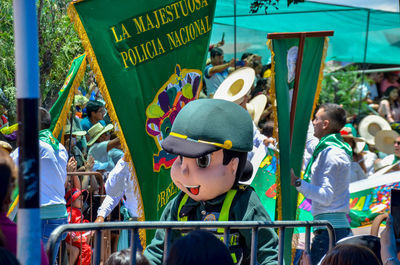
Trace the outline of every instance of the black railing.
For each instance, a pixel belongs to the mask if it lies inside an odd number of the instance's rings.
[[[136,260],[137,240],[133,240],[137,237],[138,229],[165,229],[164,256],[164,262],[169,253],[171,230],[178,230],[214,228],[224,228],[224,241],[227,246],[229,243],[229,233],[230,229],[252,229],[251,252],[250,260],[252,265],[256,264],[258,232],[258,228],[278,228],[279,235],[278,262],[279,265],[283,264],[284,235],[286,228],[306,227],[305,242],[305,251],[310,252],[310,239],[311,227],[326,227],[329,235],[329,250],[335,245],[335,234],[332,225],[327,221],[285,221],[267,222],[245,221],[236,221],[222,222],[214,221],[206,222],[202,221],[190,222],[157,222],[147,221],[145,222],[115,222],[95,223],[75,224],[61,225],[54,230],[49,239],[47,247],[47,253],[50,261],[52,261],[55,254],[54,249],[55,244],[62,234],[71,231],[95,231],[95,240],[92,264],[99,264],[101,251],[101,230],[115,230],[128,229],[132,231],[131,238],[131,250],[132,248],[131,264],[136,265]]]

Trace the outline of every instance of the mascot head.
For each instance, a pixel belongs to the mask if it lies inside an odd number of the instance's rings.
[[[251,177],[252,171],[251,165],[247,158],[247,153],[253,149],[253,126],[251,118],[246,110],[232,102],[216,99],[201,99],[190,102],[179,112],[171,129],[169,136],[163,141],[162,146],[167,152],[178,156],[171,168],[171,177],[176,186],[196,201],[203,201],[210,200],[228,191],[240,181],[246,181]]]

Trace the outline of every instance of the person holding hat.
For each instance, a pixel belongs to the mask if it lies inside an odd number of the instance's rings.
[[[105,113],[104,104],[99,101],[95,100],[91,100],[87,103],[86,108],[86,110],[87,116],[81,120],[81,126],[83,130],[87,131],[95,124],[99,122],[100,122],[102,126],[106,126],[106,124],[104,120],[103,119]]]
[[[327,103],[322,105],[318,110],[308,132],[306,144],[307,151],[312,155],[306,167],[303,179],[296,177],[292,169],[291,180],[291,184],[308,199],[312,200],[312,208],[311,210],[314,220],[328,220],[332,224],[336,234],[336,240],[352,235],[349,222],[346,215],[348,214],[350,209],[349,200],[350,200],[349,189],[351,170],[352,149],[348,144],[344,142],[339,132],[346,123],[346,113],[344,109],[336,104]],[[311,253],[312,264],[317,264],[326,253],[328,251],[329,239],[327,230],[321,228],[314,231],[314,238],[312,242]]]
[[[64,145],[67,151],[70,155],[74,156],[76,161],[77,161],[77,168],[80,168],[85,165],[85,157],[81,150],[77,147],[77,143],[80,139],[81,137],[86,135],[87,133],[88,132],[77,129],[75,126],[72,126],[72,131],[69,123],[67,123],[64,128]]]
[[[235,60],[233,59],[226,63],[224,61],[224,53],[221,48],[215,47],[210,52],[211,64],[207,65],[204,71],[205,82],[207,89],[207,96],[212,97],[215,93],[219,86],[229,74],[228,69],[230,67],[235,67]]]
[[[120,141],[118,137],[114,138],[115,139],[110,140],[110,132],[113,128],[113,124],[109,124],[106,126],[104,126],[99,122],[89,129],[88,134],[90,137],[90,141],[88,142],[89,150],[88,155],[93,157],[95,161],[95,167],[101,167],[100,169],[110,172],[114,167],[115,165],[112,158],[109,154],[109,152],[111,149],[120,147]]]
[[[89,221],[84,219],[81,210],[83,206],[83,192],[88,192],[85,190],[81,190],[73,188],[66,193],[65,197],[67,204],[68,219],[68,223],[88,223]],[[66,243],[80,249],[81,254],[80,261],[82,265],[90,265],[91,259],[92,250],[89,244],[90,238],[90,233],[85,233],[77,231],[69,232],[66,238]],[[69,264],[74,264],[78,258],[78,256],[70,255],[70,260]]]
[[[238,181],[246,181],[251,177],[252,167],[247,158],[247,153],[253,149],[253,130],[252,121],[247,111],[235,103],[223,100],[211,99],[203,99],[189,102],[178,114],[172,126],[170,134],[162,143],[163,149],[170,153],[178,156],[171,168],[171,177],[173,182],[182,191],[168,203],[162,214],[161,221],[270,221],[270,217],[264,208],[254,190],[248,186],[240,185]],[[257,263],[262,265],[269,264],[277,264],[278,250],[278,237],[272,228],[259,229],[257,248]],[[234,263],[248,264],[250,256],[251,230],[230,230],[229,249]],[[165,233],[163,229],[158,229],[152,241],[147,247],[144,254],[151,263],[158,265],[162,264]],[[173,230],[171,236],[172,242],[182,236],[181,231]],[[223,229],[217,229],[214,233],[220,239],[224,233]]]
[[[72,131],[70,124],[66,124],[64,131],[64,143],[67,150],[70,154],[75,159],[76,163],[76,167],[77,171],[92,171],[94,164],[94,160],[93,156],[89,156],[86,161],[85,156],[80,149],[78,148],[77,143],[78,142],[77,138],[80,137],[84,138],[87,133],[86,131],[82,131],[73,126]],[[95,179],[89,176],[85,175],[82,180],[82,187],[87,188],[90,181],[92,187],[99,187]],[[79,178],[74,176],[74,181]],[[81,186],[76,184],[73,186]],[[68,151],[71,147],[71,152]]]

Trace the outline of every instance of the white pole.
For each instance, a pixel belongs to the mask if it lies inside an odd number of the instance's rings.
[[[17,110],[19,126],[18,134],[19,156],[19,198],[17,249],[17,257],[22,265],[37,265],[41,264],[41,246],[40,242],[41,236],[40,204],[39,183],[39,170],[38,119],[39,77],[39,64],[38,31],[36,8],[36,1],[30,0],[14,0],[13,6],[14,12],[14,27],[15,49],[16,73],[17,101]]]

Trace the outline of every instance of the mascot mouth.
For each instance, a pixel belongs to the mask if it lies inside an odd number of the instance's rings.
[[[200,186],[200,185],[196,186],[185,186],[189,192],[193,194],[193,195],[197,195],[199,194]]]

